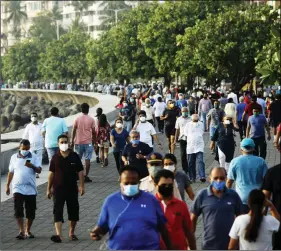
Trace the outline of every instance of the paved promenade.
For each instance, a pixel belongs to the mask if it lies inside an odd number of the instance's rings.
[[[2,245],[1,250],[91,250],[98,250],[104,241],[95,242],[90,239],[89,232],[96,224],[104,198],[108,195],[118,190],[119,188],[118,176],[113,156],[111,153],[109,156],[109,166],[105,168],[101,168],[100,164],[92,163],[90,175],[94,182],[85,184],[85,195],[80,198],[80,220],[77,226],[76,233],[80,241],[74,242],[68,240],[68,229],[67,214],[64,217],[66,221],[63,225],[63,243],[58,244],[54,243],[50,240],[51,235],[55,234],[52,211],[53,205],[52,200],[46,200],[46,184],[47,170],[38,183],[38,190],[36,218],[32,227],[32,233],[37,237],[34,239],[28,239],[20,241],[14,238],[18,233],[18,229],[13,215],[14,211],[13,206],[13,199],[11,198],[1,202],[1,237]],[[211,155],[209,148],[209,134],[205,133],[204,138],[206,143],[204,156],[206,167],[206,173],[209,174],[210,168],[218,165],[214,159],[214,155]],[[269,142],[267,150],[267,162],[269,167],[280,163],[280,155],[273,147],[272,142]],[[201,237],[203,230],[202,222],[199,218],[196,234],[197,242],[197,249],[201,249]],[[195,193],[209,184],[202,184],[198,181],[192,185]],[[165,150],[167,150],[167,143],[163,135],[159,135],[161,142],[165,142]],[[236,156],[240,154],[239,147],[239,137],[237,136],[237,141]],[[2,177],[1,190],[5,188],[3,181],[6,177]],[[179,161],[179,149],[177,146],[176,155]],[[188,205],[190,205],[190,200],[187,200]]]

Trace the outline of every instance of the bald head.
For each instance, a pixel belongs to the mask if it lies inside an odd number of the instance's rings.
[[[198,114],[194,114],[191,116],[192,120],[193,121],[199,121],[199,115]]]
[[[225,169],[226,168],[220,167],[215,167],[211,169],[210,174],[210,180],[213,181],[225,181],[227,177],[227,173]]]
[[[181,112],[188,112],[188,108],[186,107],[182,107],[181,110]]]

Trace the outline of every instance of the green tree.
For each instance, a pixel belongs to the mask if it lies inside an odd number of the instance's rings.
[[[47,45],[46,52],[40,54],[39,69],[45,79],[52,79],[58,81],[72,80],[75,84],[78,78],[84,78],[90,75],[89,73],[86,61],[86,44],[90,37],[84,33],[77,31],[73,31],[75,32],[64,34],[66,35],[61,36],[59,40],[53,41]]]
[[[52,20],[55,25],[56,21],[64,19],[63,18],[63,16],[61,11],[58,5],[59,4],[55,4],[52,9],[52,10],[48,12],[48,15]]]
[[[44,45],[39,41],[35,39],[29,40],[25,39],[22,43],[17,43],[9,48],[8,52],[3,57],[3,68],[2,70],[4,79],[7,80],[9,79],[18,81],[25,80],[32,82],[40,78],[40,74],[38,71],[38,62],[40,57],[39,55],[44,49]]]
[[[221,79],[228,77],[232,80],[233,85],[237,87],[243,78],[255,73],[255,58],[263,46],[268,41],[271,28],[277,16],[276,12],[271,12],[271,8],[268,6],[261,7],[249,5],[238,6],[228,8],[216,15],[209,15],[206,20],[199,21],[194,27],[187,28],[184,35],[179,35],[177,38],[178,50],[175,62],[180,69],[187,74],[193,71],[202,76],[207,78],[208,82],[214,85],[221,81]]]
[[[82,21],[81,20],[79,17],[76,17],[71,24],[70,29],[73,32],[77,31],[82,32],[86,32],[87,30],[87,25]]]
[[[7,1],[8,12],[9,14],[6,20],[8,23],[12,23],[12,32],[11,32],[13,35],[17,40],[21,38],[21,29],[22,31],[21,25],[22,21],[26,20],[27,19],[27,15],[25,11],[23,9],[21,3],[23,1],[9,1],[8,3]]]

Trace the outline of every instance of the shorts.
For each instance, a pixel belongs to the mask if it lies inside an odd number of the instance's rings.
[[[63,213],[64,205],[66,202],[67,207],[68,219],[70,221],[75,221],[75,222],[79,221],[79,208],[78,195],[78,191],[69,191],[67,192],[55,192],[53,197],[54,205],[53,211],[54,217],[54,222],[64,222],[63,217]]]
[[[176,130],[174,125],[169,125],[165,126],[165,134],[167,138],[170,138],[170,136],[175,136],[175,134]]]
[[[94,149],[92,144],[76,144],[75,146],[75,150],[78,155],[79,155],[79,156],[81,160],[84,155],[85,160],[90,160],[92,159],[93,151]]]
[[[37,159],[40,164],[40,167],[42,167],[42,163],[43,153],[44,150],[43,149],[39,150],[35,150],[31,149],[31,152],[36,155]]]
[[[106,142],[101,142],[97,145],[100,147],[107,148],[109,148],[109,141],[104,141]]]
[[[35,219],[36,203],[36,195],[24,195],[19,193],[15,193],[13,194],[14,200],[14,214],[15,218],[23,218],[24,216],[24,210],[23,205],[25,206],[25,210],[26,218],[34,220]]]

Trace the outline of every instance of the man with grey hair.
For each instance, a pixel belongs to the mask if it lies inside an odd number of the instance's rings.
[[[125,146],[125,147],[122,154],[122,160],[124,163],[124,165],[130,165],[135,166],[138,170],[140,174],[140,179],[141,179],[148,176],[149,174],[147,167],[146,157],[152,152],[152,148],[147,144],[140,141],[140,134],[137,130],[133,130],[130,132],[130,136],[131,142]]]
[[[205,164],[203,159],[204,147],[204,142],[203,137],[204,131],[204,127],[203,123],[199,121],[199,115],[197,114],[193,114],[191,118],[192,118],[192,121],[187,123],[184,129],[184,134],[187,138],[187,143],[186,152],[188,156],[188,161],[189,175],[190,179],[194,182],[196,181],[196,159],[198,163],[198,170],[201,182],[205,182],[206,181],[205,174]]]
[[[242,116],[244,112],[246,105],[246,103],[244,101],[244,97],[240,97],[239,99],[239,103],[236,108],[236,121],[238,121],[239,131],[241,142],[246,135],[247,124],[247,120],[246,115],[242,121]]]

